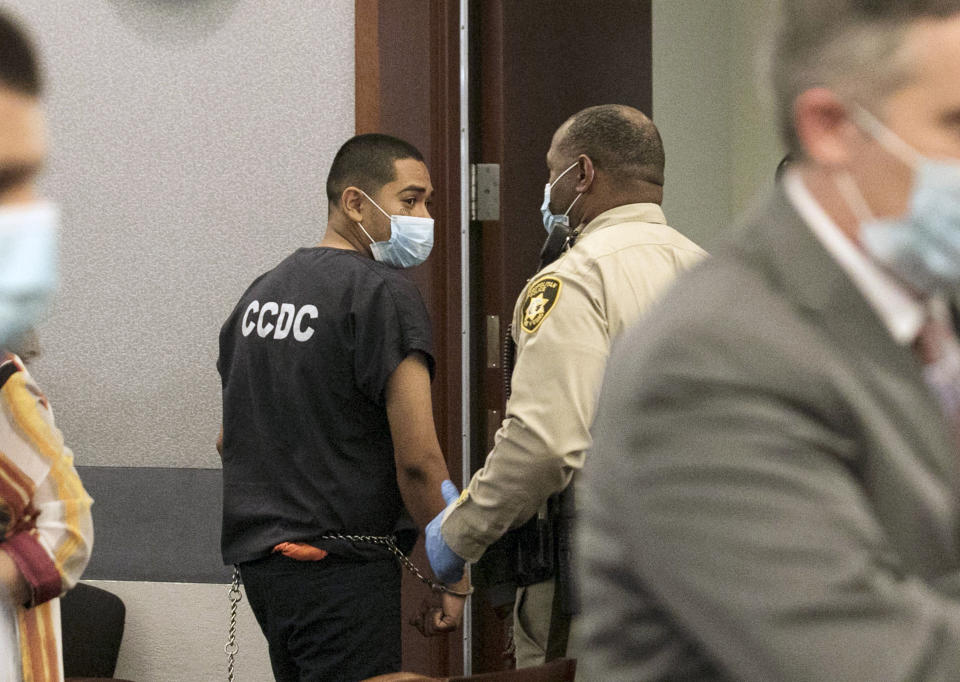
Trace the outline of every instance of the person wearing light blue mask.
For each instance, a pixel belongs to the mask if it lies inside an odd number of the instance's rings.
[[[50,405],[16,351],[25,340],[25,331],[42,318],[56,287],[59,212],[55,204],[43,199],[37,182],[48,154],[42,100],[42,79],[38,61],[28,36],[4,11],[0,11],[0,406],[0,632],[0,681],[64,680],[59,597],[75,586],[87,565],[93,546],[91,502],[73,465],[73,455],[55,424]],[[75,348],[76,338],[63,341]]]
[[[222,560],[239,568],[251,607],[267,638],[276,680],[365,679],[401,669],[401,571],[393,554],[384,548],[385,537],[396,536],[398,551],[409,552],[417,534],[444,506],[442,484],[449,476],[433,422],[431,383],[435,367],[430,316],[417,285],[399,269],[423,264],[433,246],[433,222],[429,208],[434,189],[422,154],[411,144],[389,135],[363,134],[346,141],[334,157],[326,183],[328,207],[325,233],[318,244],[298,249],[250,285],[221,329],[219,362],[224,420],[218,443],[224,461]],[[459,626],[470,581],[457,577],[436,601],[421,610],[415,625],[427,636],[451,631]],[[293,641],[310,641],[311,647],[290,646]]]
[[[53,203],[36,200],[26,203],[0,207],[0,347],[17,338],[39,320],[49,305],[57,285],[57,247],[59,211]]]
[[[851,175],[845,171],[838,176],[838,188],[860,224],[859,242],[873,258],[919,293],[927,295],[953,290],[960,284],[960,158],[945,159],[928,157],[920,153],[863,107],[854,103],[851,107],[852,117],[856,124],[894,158],[899,160],[913,172],[913,181],[906,210],[902,215],[880,219],[875,216]]]
[[[40,198],[35,181],[46,155],[45,124],[39,100],[26,93],[7,93],[0,134],[0,178],[4,184],[0,184],[0,348],[41,319],[51,300],[57,285],[57,246],[60,214],[55,204]]]
[[[792,159],[782,176],[740,220],[718,223],[712,259],[687,275],[611,350],[578,499],[584,520],[575,542],[582,572],[583,646],[576,673],[587,679],[849,680],[960,680],[960,417],[957,396],[957,237],[960,226],[960,0],[807,0],[781,3],[765,52],[782,140]]]
[[[375,241],[358,220],[357,224],[371,243],[370,248],[373,258],[378,261],[396,268],[407,268],[422,264],[430,254],[433,244],[434,220],[430,217],[399,214],[389,214],[364,191],[359,190],[380,212],[390,220],[390,237],[388,241]]]
[[[507,583],[490,592],[514,596],[513,635],[517,668],[533,667],[567,651],[566,632],[574,629],[576,608],[569,555],[559,553],[555,566],[543,547],[567,547],[572,523],[570,511],[577,472],[587,457],[596,400],[610,350],[621,334],[639,321],[673,280],[707,256],[701,248],[669,225],[661,207],[666,159],[659,131],[647,114],[625,104],[602,104],[574,113],[555,131],[545,157],[548,180],[541,209],[548,235],[538,270],[517,297],[508,343],[515,348],[508,401],[503,421],[482,468],[474,474],[461,495],[449,481],[441,490],[449,506],[428,525],[424,543],[429,562],[440,579],[459,578],[467,562],[492,561],[504,553],[486,550],[495,543],[517,548],[505,564],[480,567],[485,575],[509,575],[520,566],[512,592]],[[510,597],[493,606],[506,607]],[[577,657],[575,642],[568,655]],[[614,679],[616,675],[588,679]]]

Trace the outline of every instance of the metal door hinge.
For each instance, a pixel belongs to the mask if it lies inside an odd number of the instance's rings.
[[[471,177],[470,206],[471,220],[482,221],[494,221],[499,220],[500,212],[500,196],[499,192],[500,178],[500,164],[471,164]]]

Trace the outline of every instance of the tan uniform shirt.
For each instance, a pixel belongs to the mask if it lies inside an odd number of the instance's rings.
[[[549,496],[564,489],[575,471],[580,469],[591,442],[590,430],[612,340],[633,324],[679,274],[707,255],[701,248],[667,225],[659,204],[627,204],[603,213],[588,224],[573,247],[531,279],[514,308],[513,331],[517,352],[506,416],[483,468],[476,473],[441,527],[444,539],[457,554],[474,563],[490,544],[534,515]]]

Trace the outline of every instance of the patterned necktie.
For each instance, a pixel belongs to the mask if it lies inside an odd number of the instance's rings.
[[[960,344],[951,323],[949,312],[945,305],[932,310],[920,331],[914,345],[915,352],[923,364],[922,372],[925,382],[937,398],[943,411],[954,428],[955,434],[960,438]]]

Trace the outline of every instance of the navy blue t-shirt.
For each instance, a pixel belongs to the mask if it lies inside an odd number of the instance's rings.
[[[433,375],[431,331],[428,314],[417,287],[397,271],[352,251],[318,247],[300,249],[251,284],[221,329],[218,365],[222,382],[224,439],[222,553],[225,564],[237,563],[265,556],[280,542],[305,542],[344,556],[374,556],[381,550],[318,539],[329,533],[391,535],[400,519],[402,508],[384,396],[387,379],[410,352],[423,352]]]

